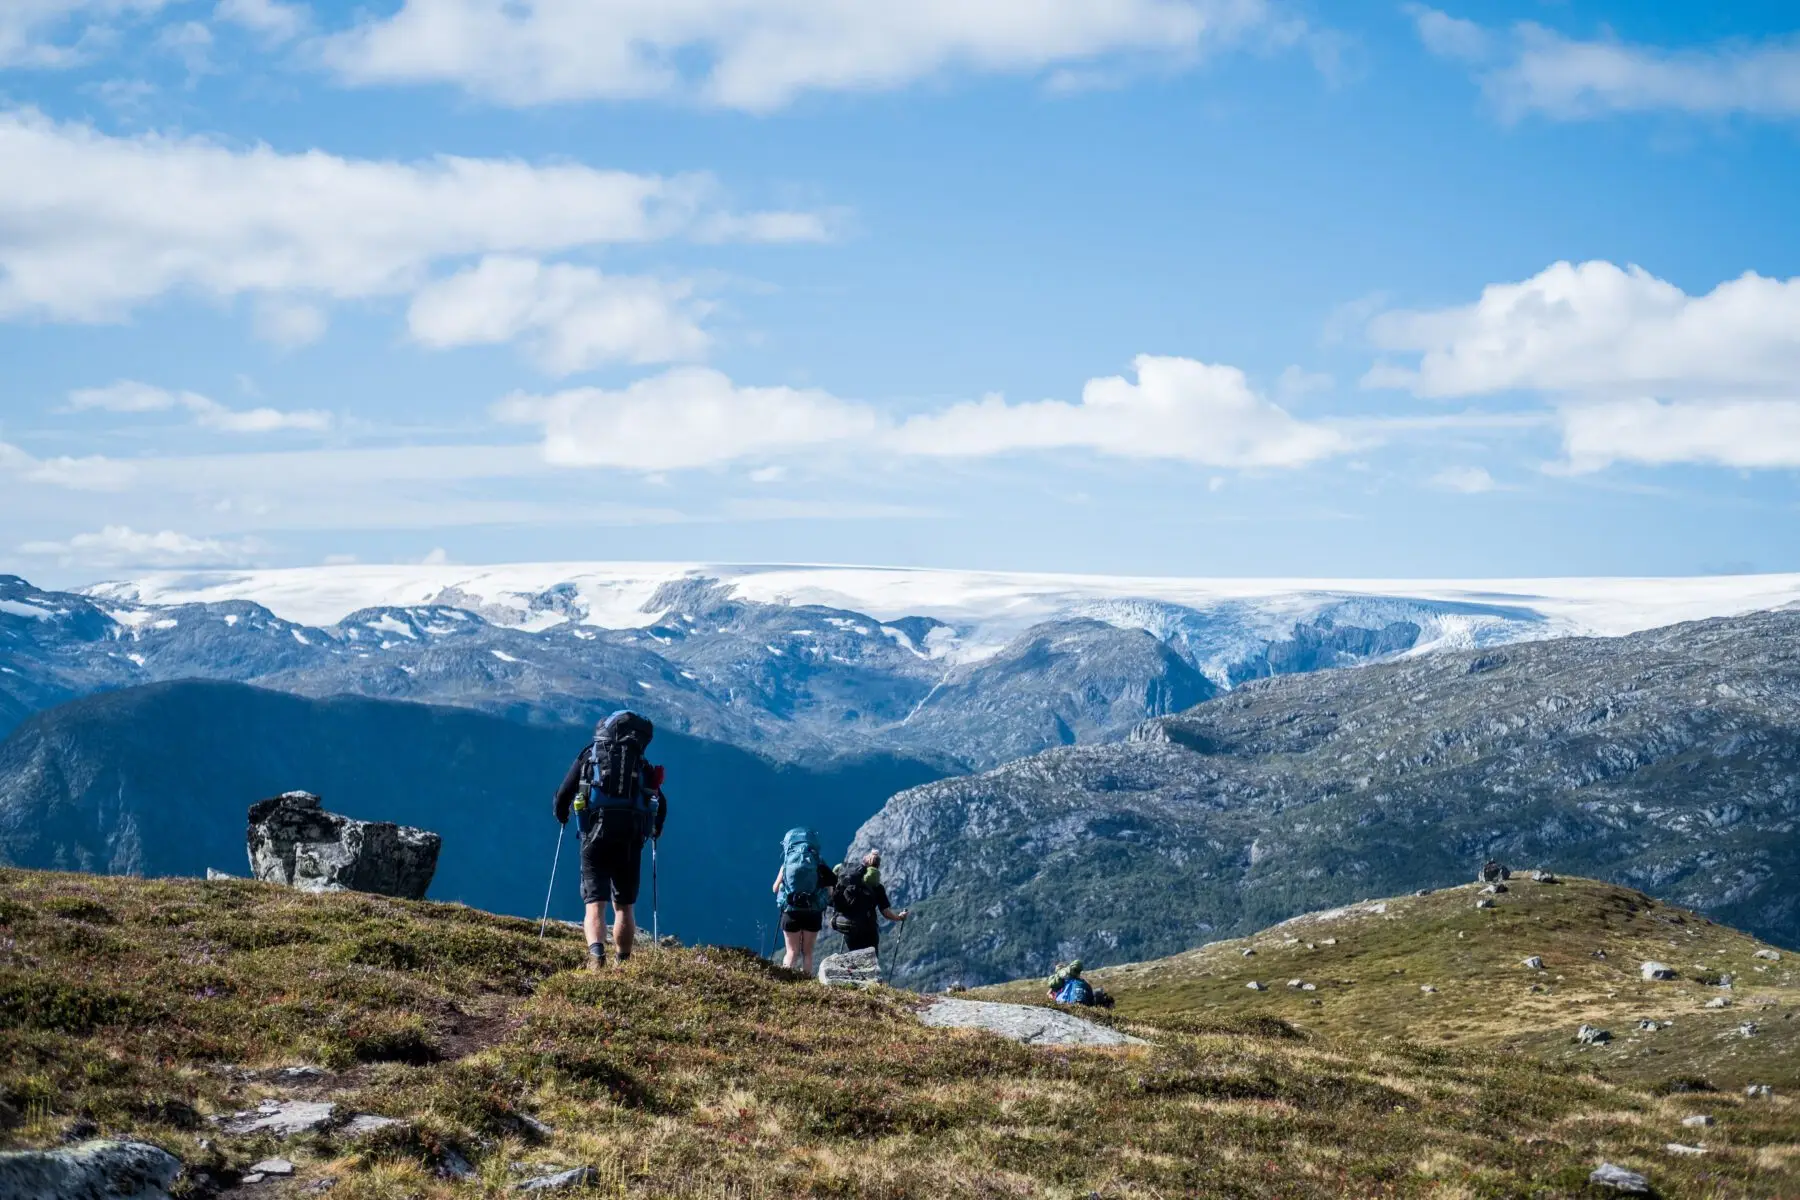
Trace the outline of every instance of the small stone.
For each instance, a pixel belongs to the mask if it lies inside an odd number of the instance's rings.
[[[1481,894],[1487,895],[1504,894],[1510,891],[1508,886],[1502,883],[1494,883],[1483,888]]]
[[[1659,1022],[1651,1019],[1645,1019],[1638,1022],[1637,1027],[1640,1031],[1651,1032],[1655,1032],[1659,1030],[1663,1027]]]
[[[1432,889],[1426,888],[1417,889],[1413,894],[1416,897],[1421,897],[1430,895],[1432,893]]]
[[[1724,973],[1720,975],[1717,986],[1721,988],[1729,989],[1733,987],[1735,977],[1730,973]]]
[[[591,1165],[573,1168],[554,1174],[537,1177],[515,1185],[514,1190],[525,1192],[553,1191],[586,1186],[599,1181],[599,1174]]]
[[[443,1152],[437,1173],[443,1177],[462,1180],[476,1177],[477,1173],[465,1157],[452,1148],[446,1148]]]
[[[515,1116],[520,1125],[524,1127],[528,1132],[540,1139],[547,1139],[553,1136],[553,1129],[542,1121],[529,1114],[516,1112]]]
[[[1575,1040],[1583,1044],[1603,1044],[1612,1041],[1612,1034],[1607,1030],[1588,1024],[1582,1024],[1578,1029]]]
[[[1645,961],[1640,964],[1640,973],[1643,980],[1650,981],[1664,981],[1676,979],[1676,973],[1668,964],[1657,961]]]
[[[1603,949],[1597,949],[1592,952],[1591,957],[1597,960],[1603,960],[1607,959],[1607,952]]]
[[[262,1182],[265,1178],[264,1174],[252,1172],[242,1177],[241,1182],[246,1185],[256,1184]]]
[[[1692,1146],[1679,1143],[1670,1143],[1664,1148],[1670,1153],[1682,1156],[1698,1156],[1706,1153],[1705,1147],[1699,1146]]]
[[[1494,907],[1494,903],[1492,899],[1484,897],[1476,901],[1475,906],[1478,909],[1490,909]]]
[[[1542,958],[1534,955],[1527,958],[1522,961],[1521,965],[1529,969],[1536,970],[1545,970]]]
[[[326,1073],[323,1068],[313,1065],[307,1065],[303,1064],[281,1068],[276,1074],[278,1079],[285,1082],[298,1082],[318,1080],[324,1077]]]
[[[1241,956],[1247,958],[1254,956],[1256,952],[1254,948],[1246,948],[1241,951]]]
[[[1779,961],[1781,957],[1780,953],[1772,949],[1758,949],[1753,956],[1758,959],[1769,961]]]
[[[263,1160],[254,1164],[249,1168],[250,1172],[256,1173],[267,1176],[291,1176],[296,1169],[292,1162],[284,1158],[277,1157]]]
[[[1737,1027],[1736,1031],[1742,1038],[1750,1038],[1755,1036],[1758,1031],[1758,1027],[1756,1023],[1752,1022],[1746,1022]]]
[[[1264,984],[1257,981],[1250,981],[1245,985],[1248,990],[1260,991],[1264,990]]]
[[[1530,878],[1535,882],[1546,884],[1554,884],[1559,882],[1557,877],[1551,872],[1542,870],[1535,870],[1531,872]]]
[[[1729,998],[1721,996],[1712,999],[1706,1002],[1703,1007],[1707,1009],[1723,1009],[1729,1007],[1731,1002]]]
[[[1291,989],[1298,989],[1302,987],[1304,981],[1296,978],[1297,979],[1290,979],[1287,983],[1287,987]]]
[[[1428,994],[1435,994],[1439,990],[1433,985],[1428,984],[1420,986],[1420,992]]]
[[[209,867],[206,872],[205,879],[209,881],[231,880],[241,878],[241,877],[213,868]]]
[[[1645,1176],[1616,1165],[1603,1162],[1601,1166],[1590,1173],[1589,1182],[1596,1185],[1610,1188],[1622,1193],[1645,1195],[1652,1194],[1649,1182]]]
[[[1715,1118],[1706,1114],[1695,1114],[1685,1117],[1682,1121],[1683,1127],[1710,1127],[1716,1123]]]
[[[1317,985],[1310,982],[1302,984],[1301,990],[1307,992],[1315,992],[1317,989]]]
[[[1334,946],[1338,944],[1338,940],[1335,938],[1325,938],[1320,944],[1327,946]]]
[[[1768,1097],[1773,1094],[1771,1085],[1763,1084],[1753,1084],[1745,1088],[1745,1095],[1752,1098],[1761,1097]]]

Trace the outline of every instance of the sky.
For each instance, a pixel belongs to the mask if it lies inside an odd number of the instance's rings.
[[[396,0],[7,0],[0,4],[0,570],[59,587],[165,568],[406,561],[649,560],[852,563],[1165,575],[1393,577],[1672,575],[1800,570],[1800,20],[1793,5],[1515,0],[1451,5],[1244,0]]]

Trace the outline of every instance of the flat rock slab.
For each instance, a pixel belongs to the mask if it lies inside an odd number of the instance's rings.
[[[970,1028],[984,1030],[1028,1045],[1049,1046],[1109,1046],[1146,1044],[1143,1040],[1057,1010],[1036,1006],[945,998],[935,1000],[919,1014],[925,1025],[941,1028]]]
[[[54,1198],[58,1200],[168,1200],[168,1188],[182,1167],[179,1160],[160,1148],[142,1143],[99,1140],[64,1149],[0,1153],[0,1197]]]
[[[255,1110],[213,1119],[224,1132],[235,1135],[245,1135],[268,1131],[279,1138],[312,1132],[330,1125],[335,1119],[337,1106],[333,1102],[288,1101],[267,1100]]]
[[[593,1167],[583,1166],[556,1173],[535,1178],[515,1185],[514,1190],[524,1192],[546,1192],[585,1187],[599,1180],[599,1174]]]

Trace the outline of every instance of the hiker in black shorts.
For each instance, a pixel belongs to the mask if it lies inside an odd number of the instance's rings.
[[[840,866],[837,872],[837,885],[832,889],[833,929],[844,935],[846,950],[879,949],[878,915],[894,922],[905,921],[909,915],[908,910],[894,911],[880,877],[880,852],[872,849],[855,868]]]
[[[631,958],[635,935],[634,907],[639,894],[643,846],[647,839],[660,838],[668,807],[662,791],[663,768],[651,765],[642,755],[654,731],[649,720],[622,710],[599,724],[594,742],[580,752],[555,796],[555,813],[559,822],[566,823],[572,810],[579,814],[581,895],[585,905],[584,928],[589,947],[588,970],[599,970],[606,964],[602,906],[609,898],[614,910],[613,941],[620,964]]]

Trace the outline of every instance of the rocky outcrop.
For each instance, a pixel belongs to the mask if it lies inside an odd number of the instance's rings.
[[[252,871],[257,878],[315,892],[352,890],[418,899],[424,896],[435,870],[442,839],[436,833],[386,822],[364,822],[325,811],[318,796],[296,790],[258,803],[249,809],[248,850]]]
[[[882,982],[882,977],[877,950],[871,948],[830,955],[821,960],[818,970],[818,982],[830,986],[870,986]]]
[[[181,1169],[181,1161],[160,1148],[142,1143],[99,1140],[64,1149],[0,1153],[0,1197],[39,1198],[58,1200],[168,1200],[170,1186]]]
[[[979,1029],[1029,1045],[1044,1046],[1113,1046],[1145,1044],[1142,1040],[1058,1010],[1034,1006],[943,998],[936,1000],[920,1013],[920,1021],[931,1027]]]

